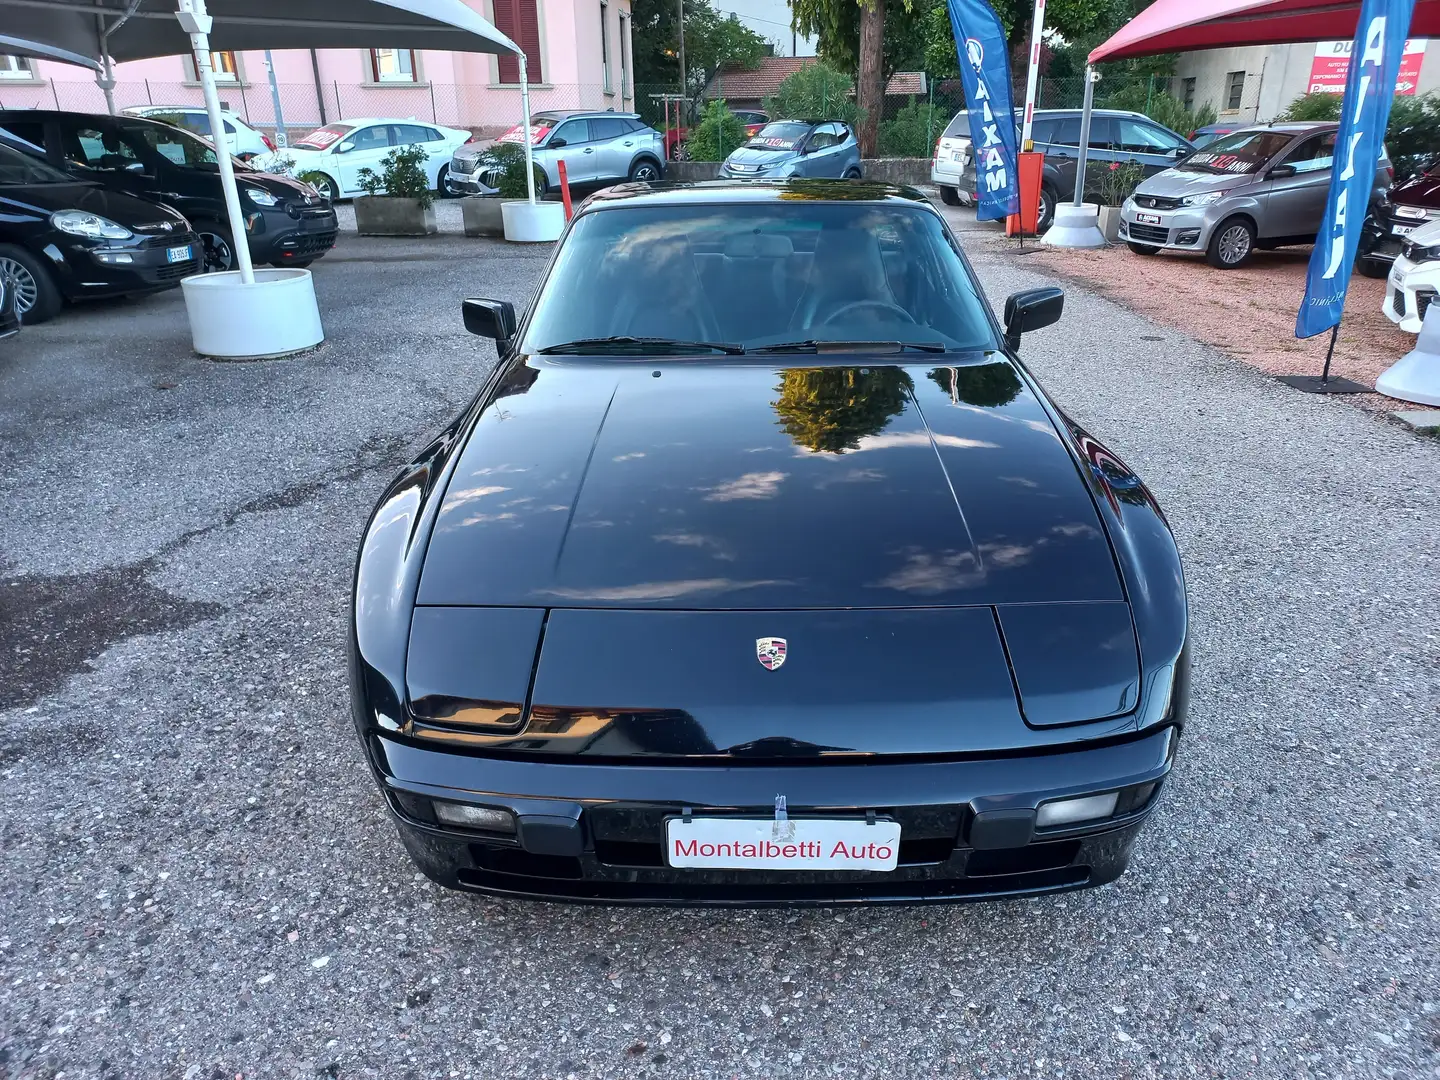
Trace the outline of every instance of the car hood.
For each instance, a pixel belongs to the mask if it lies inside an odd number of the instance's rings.
[[[1168,168],[1144,180],[1136,189],[1136,194],[1177,198],[1219,190],[1223,191],[1251,183],[1258,179],[1260,174],[1223,174],[1188,170],[1181,168]]]
[[[1440,219],[1428,223],[1416,229],[1403,239],[1409,245],[1420,248],[1435,246],[1440,246]]]
[[[709,609],[837,609],[1115,601],[1124,599],[1109,543],[1076,465],[1037,397],[1002,355],[975,354],[959,366],[913,365],[783,367],[674,361],[534,361],[511,368],[499,396],[479,415],[448,485],[430,539],[416,602],[423,605]]]
[[[263,171],[261,172],[237,173],[237,183],[261,188],[282,199],[289,201],[318,203],[320,199],[309,185],[291,177]]]
[[[731,153],[726,160],[726,164],[738,165],[772,167],[795,160],[799,155],[793,151],[742,147]]]
[[[1421,207],[1429,209],[1440,209],[1440,173],[1416,176],[1393,188],[1389,194],[1390,201],[1396,204]]]
[[[23,185],[7,185],[0,189],[0,204],[22,209],[36,216],[45,215],[62,210],[81,210],[99,215],[127,227],[167,222],[181,230],[189,227],[184,217],[174,210],[154,202],[112,190],[108,190],[94,183],[80,181],[71,183],[54,183]]]

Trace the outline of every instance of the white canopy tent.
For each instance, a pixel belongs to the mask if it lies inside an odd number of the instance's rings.
[[[103,70],[102,65],[94,58],[71,52],[65,49],[30,41],[10,34],[0,34],[0,53],[10,55],[59,61],[89,68],[98,72]]]
[[[210,61],[210,51],[303,48],[403,48],[516,54],[520,66],[523,124],[528,125],[529,105],[525,55],[517,45],[461,0],[209,0],[65,0],[0,0],[1,43],[12,40],[25,44],[25,54],[69,61],[104,70],[99,81],[110,100],[112,63],[192,52],[214,132],[224,128]],[[237,271],[186,278],[186,299],[198,352],[238,358],[294,351],[323,341],[309,270],[253,270],[247,244],[236,242]],[[246,234],[230,156],[217,154],[231,231],[237,240]],[[257,333],[255,327],[274,327],[288,319],[295,321],[296,333]],[[530,140],[524,140],[531,207],[535,206]],[[16,52],[0,43],[0,51]]]

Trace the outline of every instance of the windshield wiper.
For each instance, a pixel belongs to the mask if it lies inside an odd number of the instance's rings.
[[[535,350],[539,354],[583,354],[589,352],[684,352],[702,350],[734,355],[744,354],[744,346],[732,343],[677,339],[647,336],[627,336],[623,335],[580,339],[548,346]]]
[[[804,340],[754,347],[748,351],[755,353],[786,352],[813,352],[817,353],[836,352],[862,352],[875,353],[898,352],[910,349],[927,352],[947,352],[947,345],[937,341],[856,341],[808,339]]]

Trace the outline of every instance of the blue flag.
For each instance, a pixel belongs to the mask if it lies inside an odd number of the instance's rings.
[[[946,0],[957,48],[959,67],[966,95],[977,182],[977,220],[1001,219],[1018,212],[1018,150],[1007,46],[1001,22],[986,0]]]
[[[1397,77],[1415,0],[1363,0],[1350,58],[1325,214],[1308,267],[1305,297],[1297,317],[1295,336],[1307,339],[1340,323],[1351,272],[1374,183]]]

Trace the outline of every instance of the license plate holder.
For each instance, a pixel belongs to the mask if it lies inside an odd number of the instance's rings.
[[[892,871],[897,867],[901,830],[899,823],[889,819],[825,818],[791,818],[778,824],[773,817],[672,817],[666,819],[666,864],[672,868],[699,869],[826,871]]]
[[[1408,235],[1417,229],[1420,226],[1413,224],[1402,224],[1396,223],[1392,225],[1392,231],[1393,235],[1402,237]]]
[[[167,248],[167,261],[170,263],[176,263],[188,261],[191,257],[191,245],[181,245]]]
[[[1162,219],[1160,215],[1154,214],[1140,213],[1136,212],[1136,219],[1138,223],[1145,224],[1158,225],[1162,223]]]

